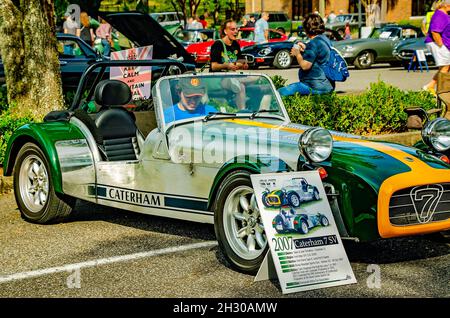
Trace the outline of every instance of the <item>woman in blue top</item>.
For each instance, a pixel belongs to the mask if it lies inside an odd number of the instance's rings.
[[[327,37],[323,34],[325,30],[325,25],[321,17],[317,14],[310,14],[305,19],[303,23],[303,28],[308,37],[311,39],[306,45],[302,43],[293,46],[290,54],[296,58],[300,67],[299,74],[299,82],[291,84],[278,90],[282,96],[292,95],[298,93],[302,95],[331,93],[334,89],[334,85],[326,77],[321,65],[327,62],[330,56],[330,49],[331,43]]]

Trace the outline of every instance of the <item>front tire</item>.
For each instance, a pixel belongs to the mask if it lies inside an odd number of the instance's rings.
[[[276,54],[274,59],[273,64],[276,68],[282,69],[286,69],[290,67],[292,63],[292,59],[289,52],[286,50],[281,50]]]
[[[252,186],[249,171],[237,170],[226,177],[219,188],[215,206],[214,223],[216,236],[219,246],[225,257],[232,267],[239,271],[251,274],[255,274],[264,258],[268,249],[267,239],[265,234],[263,225]]]
[[[363,52],[358,55],[354,62],[355,67],[358,69],[367,69],[371,67],[374,62],[374,54],[366,51],[367,52]]]
[[[291,207],[296,208],[300,207],[301,203],[301,201],[300,197],[297,193],[293,192],[289,192],[287,195],[288,203]]]
[[[70,198],[60,199],[55,192],[47,158],[40,148],[35,143],[26,143],[20,150],[17,156],[14,168],[14,191],[17,204],[21,213],[22,218],[30,222],[42,224],[58,222],[65,218],[71,213],[74,200]]]

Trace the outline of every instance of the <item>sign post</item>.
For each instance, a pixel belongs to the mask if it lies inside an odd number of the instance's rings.
[[[251,178],[270,249],[271,256],[283,293],[290,293],[334,286],[356,283],[355,277],[345,251],[321,180],[317,170],[304,172],[267,174],[252,175]],[[273,276],[270,272],[271,259],[267,255],[264,265],[256,280]]]

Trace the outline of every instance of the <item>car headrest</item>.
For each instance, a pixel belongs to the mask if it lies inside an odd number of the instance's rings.
[[[132,96],[131,91],[128,85],[121,81],[117,80],[104,80],[100,81],[96,87],[94,95],[96,103],[102,106],[122,106],[127,104],[131,100]]]

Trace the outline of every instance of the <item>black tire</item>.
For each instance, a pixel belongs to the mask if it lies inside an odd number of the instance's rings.
[[[45,155],[39,147],[33,143],[26,143],[20,150],[17,156],[14,168],[14,192],[17,204],[21,213],[22,218],[30,222],[39,224],[56,223],[61,221],[71,213],[75,200],[69,197],[59,198],[54,189],[52,177],[48,161]],[[35,194],[37,191],[38,203],[36,203],[36,198],[34,198],[34,203],[31,197],[33,195],[29,190],[34,187]],[[35,173],[32,180],[29,173]],[[38,168],[38,172],[34,171]],[[35,169],[32,167],[39,167]]]
[[[219,188],[215,204],[214,225],[216,237],[218,241],[220,250],[225,258],[230,264],[230,266],[239,271],[244,273],[255,274],[258,270],[267,252],[268,248],[267,239],[266,240],[264,248],[258,247],[260,248],[253,253],[246,254],[239,250],[240,239],[229,234],[230,240],[227,236],[227,225],[225,219],[229,217],[229,216],[225,210],[225,206],[229,197],[231,198],[233,194],[241,188],[252,188],[252,184],[250,178],[250,172],[243,170],[238,170],[231,173],[224,179]],[[245,258],[238,253],[244,253]]]
[[[402,67],[403,65],[402,61],[393,61],[388,63],[393,67]]]
[[[325,216],[321,216],[320,219],[320,224],[325,227],[329,225],[329,221],[327,217]]]
[[[280,50],[275,56],[273,63],[273,66],[280,69],[285,69],[289,68],[292,64],[292,57],[290,56],[290,52],[287,50]]]
[[[365,52],[361,52],[356,58],[354,62],[354,66],[358,69],[368,69],[373,65],[374,61],[374,55],[372,52],[364,51]]]
[[[287,199],[288,203],[291,207],[296,208],[300,207],[301,203],[301,201],[300,197],[297,193],[293,192],[289,192],[287,195]]]
[[[272,207],[270,206],[272,205],[268,204],[267,199],[267,193],[263,193],[262,198],[263,205],[268,208],[268,207]]]
[[[299,228],[298,229],[299,233],[303,234],[307,234],[309,231],[309,229],[307,223],[304,219],[301,219],[301,223]]]
[[[274,228],[275,229],[277,233],[282,234],[284,234],[288,232],[288,231],[285,230],[283,224],[283,220],[281,216],[279,215],[277,215],[274,219],[275,223]],[[283,230],[281,230],[281,231],[276,228],[276,224],[277,226],[278,224],[282,224],[280,225],[283,226]]]
[[[320,197],[318,189],[314,189],[313,196],[314,200],[317,201],[321,198]]]

